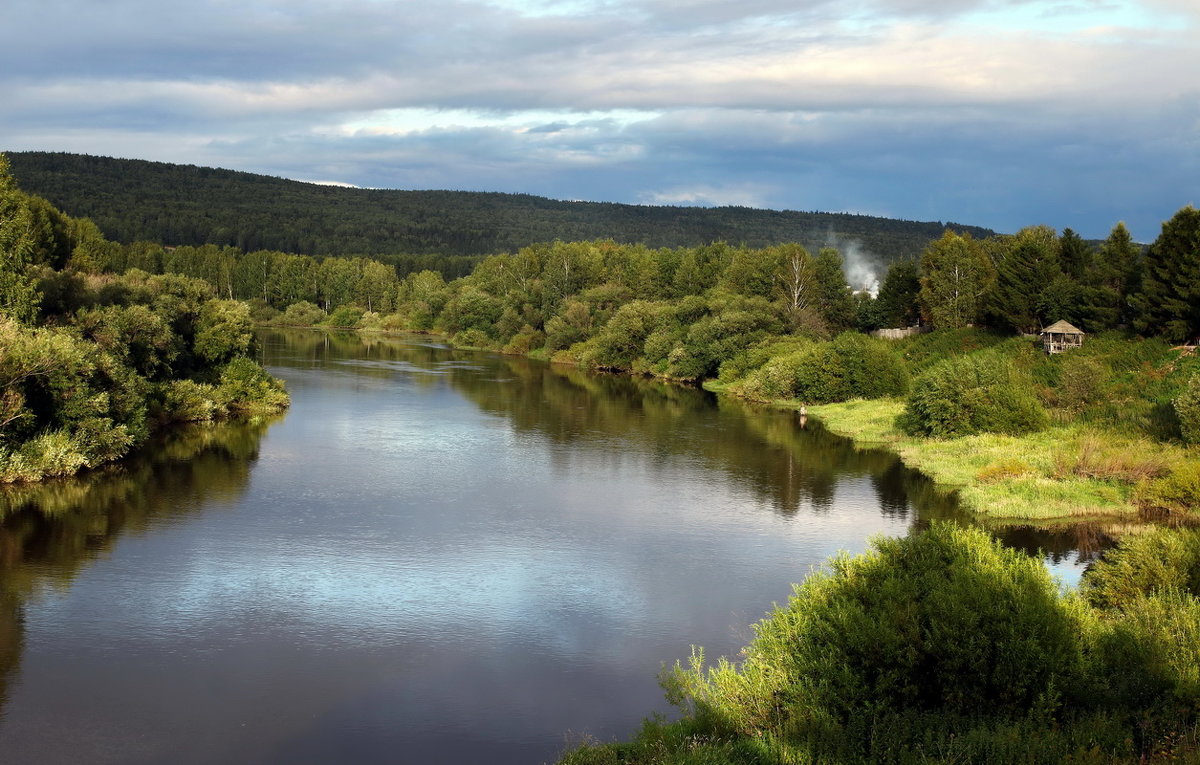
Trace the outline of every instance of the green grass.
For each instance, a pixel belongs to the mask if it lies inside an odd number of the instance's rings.
[[[883,446],[897,453],[906,465],[927,474],[941,487],[957,491],[966,508],[991,517],[1038,520],[1059,518],[1137,516],[1138,510],[1131,496],[1138,483],[1196,456],[1195,451],[1080,425],[1061,426],[1022,436],[986,434],[950,439],[925,439],[906,436],[895,427],[895,420],[905,406],[901,400],[885,399],[810,406],[809,411],[831,431],[865,446]]]

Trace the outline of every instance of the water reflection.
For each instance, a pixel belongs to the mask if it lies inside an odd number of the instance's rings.
[[[122,533],[143,533],[152,523],[188,514],[210,505],[233,502],[243,493],[263,434],[278,417],[181,428],[161,437],[119,464],[76,477],[26,485],[0,486],[0,713],[2,717],[9,682],[17,670],[24,641],[23,604],[45,588],[66,588],[88,563],[107,553]]]
[[[142,747],[142,761],[395,762],[400,751],[414,761],[526,763],[552,759],[568,729],[624,738],[662,700],[653,673],[700,642],[713,653],[732,653],[749,639],[748,627],[796,581],[838,549],[859,550],[871,533],[902,534],[941,518],[969,522],[951,497],[883,451],[858,449],[810,421],[802,429],[795,414],[714,397],[694,388],[449,349],[427,338],[362,338],[352,334],[272,331],[261,336],[265,362],[290,384],[294,411],[264,439],[269,423],[220,426],[181,433],[118,468],[76,480],[0,491],[0,748],[8,762],[64,762],[94,748]],[[1104,545],[1104,529],[1047,532],[1005,527],[995,532],[1015,547],[1069,557]],[[43,740],[47,724],[79,732],[80,743]],[[137,537],[111,555],[118,535]]]
[[[277,331],[266,334],[267,345],[293,364],[299,358],[314,366],[332,365],[344,373],[386,379],[404,375],[423,388],[449,384],[484,411],[506,419],[515,429],[561,443],[588,442],[590,460],[598,450],[618,460],[636,450],[665,472],[682,461],[696,463],[754,491],[768,508],[784,516],[831,511],[838,483],[847,478],[867,478],[874,491],[869,499],[886,519],[909,520],[919,530],[937,519],[984,526],[1006,545],[1054,563],[1081,564],[1092,560],[1129,527],[1128,521],[1065,521],[1033,527],[1026,522],[979,517],[961,509],[955,497],[884,450],[857,447],[849,440],[833,435],[809,417],[802,427],[800,415],[726,397],[717,397],[696,388],[619,375],[589,373],[575,368],[455,350],[422,335],[396,338],[355,334]],[[565,450],[553,455],[562,476],[571,474],[577,451]]]
[[[869,479],[882,514],[904,520],[912,511],[924,518],[959,516],[954,498],[936,490],[928,480],[903,466],[897,458],[886,451],[856,448],[850,441],[832,435],[813,420],[801,429],[798,415],[712,394],[692,387],[621,375],[599,374],[512,357],[494,357],[450,349],[426,339],[366,337],[345,333],[275,332],[265,335],[267,350],[285,354],[288,366],[302,359],[315,366],[330,364],[345,373],[384,379],[403,375],[420,386],[450,385],[485,412],[505,419],[515,430],[561,444],[586,444],[588,461],[600,456],[619,461],[635,453],[663,472],[685,463],[702,467],[756,492],[765,506],[787,517],[803,510],[819,514],[830,511],[839,482],[849,477]],[[577,469],[578,450],[554,451],[557,468],[564,477]]]

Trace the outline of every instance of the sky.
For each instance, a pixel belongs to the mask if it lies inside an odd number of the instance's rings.
[[[1173,212],[1200,199],[1200,0],[411,0],[5,0],[0,26],[0,150],[64,151],[229,168],[302,180],[382,188],[487,190],[638,204],[719,205],[848,212],[986,226],[1005,233],[1039,223],[1101,239],[1117,221],[1125,221],[1137,239],[1150,242]]]

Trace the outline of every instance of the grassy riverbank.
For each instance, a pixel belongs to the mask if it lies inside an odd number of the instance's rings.
[[[972,511],[994,517],[1038,520],[1106,516],[1136,516],[1139,512],[1137,497],[1139,485],[1199,457],[1193,450],[1109,432],[1078,424],[1052,427],[1037,433],[1018,436],[982,434],[950,439],[930,439],[907,436],[895,425],[905,402],[893,400],[863,400],[813,406],[808,410],[833,432],[872,447],[883,446],[897,453],[905,464],[926,474],[942,487],[957,490],[963,503]]]

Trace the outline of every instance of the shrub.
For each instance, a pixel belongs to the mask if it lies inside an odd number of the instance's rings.
[[[770,337],[748,348],[737,352],[720,365],[718,379],[724,383],[731,383],[747,376],[774,358],[799,351],[811,346],[812,341],[806,338],[790,336]]]
[[[214,386],[185,379],[167,382],[158,387],[158,396],[154,412],[157,419],[162,422],[208,422],[223,413],[216,401],[216,394]]]
[[[593,366],[614,369],[630,369],[637,358],[642,355],[645,341],[656,328],[664,312],[664,305],[645,301],[634,301],[620,307],[599,333],[591,339],[588,353],[584,360]]]
[[[909,377],[904,363],[886,342],[855,333],[845,333],[831,342],[811,345],[803,350],[772,359],[748,376],[740,391],[753,398],[766,399],[789,398],[811,403],[843,401],[855,398],[875,398],[902,394],[908,390]]]
[[[490,337],[482,331],[474,328],[470,328],[459,332],[452,337],[451,344],[456,348],[479,349],[488,349],[492,347],[493,343]]]
[[[289,305],[283,313],[277,317],[274,323],[283,326],[306,327],[313,326],[323,321],[326,317],[326,312],[316,305],[306,300]]]
[[[1127,537],[1092,565],[1081,581],[1081,591],[1090,603],[1100,608],[1123,608],[1142,596],[1173,589],[1200,596],[1200,531],[1154,528],[1144,533]]]
[[[1194,595],[1177,588],[1156,588],[1152,594],[1138,594],[1124,601],[1118,618],[1111,619],[1099,642],[1096,665],[1103,668],[1103,674],[1096,686],[1105,704],[1137,710],[1152,710],[1169,720],[1173,713],[1196,709],[1200,702],[1200,601]]]
[[[991,716],[994,721],[1022,719],[1054,707],[1082,670],[1081,612],[1061,596],[1041,561],[1003,547],[982,531],[936,523],[928,532],[903,539],[876,539],[868,555],[835,558],[827,572],[811,575],[787,604],[755,626],[755,636],[740,667],[722,659],[715,668],[705,669],[702,652],[695,655],[689,669],[678,666],[663,679],[670,695],[698,719],[709,720],[714,730],[808,742],[856,756],[866,755],[879,728],[896,715],[903,719],[901,736],[921,736],[909,723]]]
[[[208,300],[201,307],[193,345],[197,356],[212,365],[218,365],[238,356],[245,355],[253,349],[253,326],[248,307],[242,303],[230,300]]]
[[[526,355],[536,348],[540,347],[545,339],[545,335],[529,325],[524,325],[508,342],[502,349],[503,353],[515,355]]]
[[[1016,435],[1042,430],[1048,425],[1048,417],[1033,393],[1031,379],[1010,360],[993,353],[985,352],[949,359],[936,365],[914,383],[905,411],[897,422],[900,428],[911,435],[953,437],[988,432]]]
[[[281,314],[281,312],[268,304],[266,300],[262,298],[254,298],[247,301],[250,312],[251,319],[257,324],[266,324],[273,323]]]
[[[343,305],[334,310],[331,314],[321,321],[321,325],[334,328],[351,328],[355,327],[365,314],[364,310],[355,306]]]
[[[215,401],[217,408],[229,411],[245,413],[275,411],[287,407],[290,400],[281,381],[273,377],[258,363],[248,357],[240,357],[234,359],[221,368],[218,377],[219,381],[215,393]]]
[[[1135,501],[1147,509],[1170,512],[1200,512],[1200,462],[1191,461],[1177,465],[1168,475],[1142,483],[1135,494]]]
[[[1078,413],[1086,407],[1096,403],[1102,395],[1105,382],[1112,377],[1112,370],[1101,360],[1081,355],[1066,354],[1061,366],[1057,389],[1057,397],[1059,405],[1070,413]]]
[[[7,483],[38,480],[47,477],[71,475],[89,464],[88,455],[77,439],[64,428],[38,434],[14,449],[0,445],[0,482]]]
[[[1183,439],[1186,443],[1200,444],[1200,373],[1193,375],[1184,391],[1173,401],[1174,410],[1180,424],[1180,428]]]

